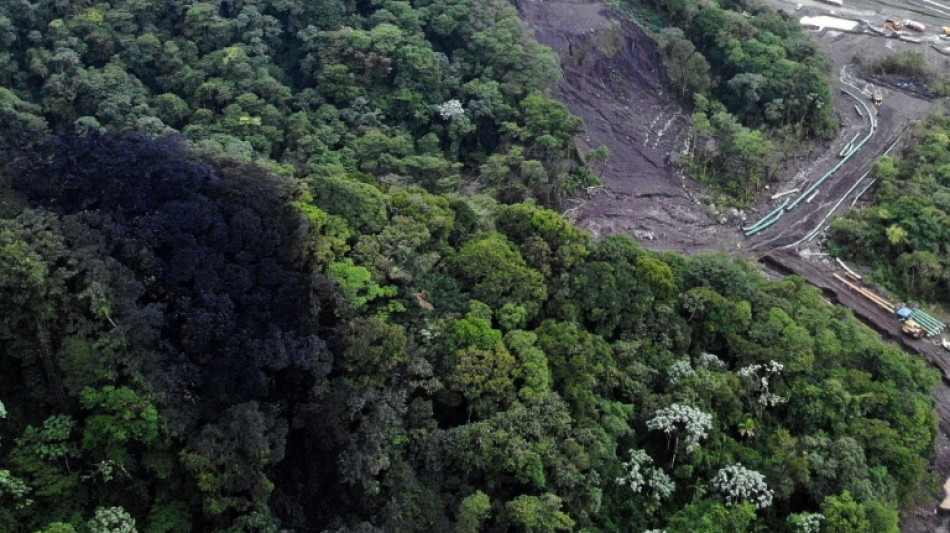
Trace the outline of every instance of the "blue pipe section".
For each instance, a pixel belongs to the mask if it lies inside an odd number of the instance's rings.
[[[854,143],[860,134],[858,131],[842,150],[839,154],[839,157],[844,157],[848,154],[854,151]]]
[[[842,93],[852,97],[860,103],[864,107],[868,114],[871,123],[871,127],[867,136],[837,164],[827,173],[805,191],[785,209],[789,212],[803,201],[833,174],[838,170],[856,153],[872,138],[876,130],[874,120],[871,111],[861,99],[845,89],[841,89]]]
[[[752,236],[768,228],[776,222],[782,217],[784,213],[780,211],[771,218],[762,220],[757,228],[746,231],[745,234],[747,237]]]
[[[761,219],[754,224],[750,226],[742,228],[743,231],[747,232],[755,230],[759,228],[763,224],[775,215],[777,214],[781,217],[782,210],[787,206],[791,199],[786,198],[784,202],[775,209],[761,218]]]
[[[845,154],[842,159],[827,173],[806,190],[790,204],[790,199],[786,199],[780,206],[749,227],[742,228],[746,236],[752,236],[768,228],[780,219],[784,214],[783,210],[790,211],[800,203],[811,195],[833,174],[838,170],[873,137],[876,130],[876,124],[871,110],[863,100],[845,89],[841,89],[841,92],[853,98],[863,106],[869,117],[870,127],[869,133],[860,143]],[[849,145],[861,134],[857,133],[852,139]]]

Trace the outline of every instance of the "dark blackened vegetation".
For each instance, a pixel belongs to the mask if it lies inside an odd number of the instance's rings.
[[[45,428],[40,412],[59,412],[61,453],[48,458],[21,439],[10,453],[26,471],[25,481],[35,486],[32,506],[3,516],[34,528],[107,504],[118,504],[139,517],[173,504],[175,519],[193,523],[196,530],[240,522],[266,512],[272,466],[286,457],[286,440],[294,431],[293,419],[313,400],[312,390],[331,372],[332,358],[324,338],[335,326],[335,291],[327,278],[314,273],[304,217],[291,203],[299,193],[298,186],[255,164],[233,164],[216,167],[190,161],[180,139],[152,140],[140,135],[112,134],[85,136],[66,134],[39,145],[17,162],[12,183],[34,208],[4,224],[4,363],[4,399],[10,412],[24,411],[18,423]],[[44,485],[50,475],[34,472],[43,458],[51,461],[49,468],[64,476],[53,488]],[[23,383],[32,383],[29,405],[15,402]],[[30,507],[50,512],[33,515]]]
[[[134,272],[146,284],[138,304],[161,308],[165,316],[160,333],[163,338],[176,339],[178,344],[169,348],[209,376],[201,376],[195,385],[205,390],[205,400],[229,402],[231,393],[246,399],[297,401],[301,398],[281,397],[301,388],[274,380],[280,374],[289,380],[303,379],[300,370],[328,371],[324,343],[318,338],[320,306],[333,305],[327,281],[310,273],[304,217],[290,204],[298,192],[297,186],[254,165],[210,166],[189,161],[180,139],[151,140],[139,135],[106,134],[89,136],[65,135],[35,149],[31,162],[14,170],[13,186],[25,194],[32,204],[65,217],[80,217],[85,226],[101,235],[100,251]],[[212,403],[204,407],[213,412],[223,406]]]
[[[13,531],[94,531],[103,520],[137,524],[140,531],[503,531],[640,530],[749,532],[765,527],[780,531],[820,510],[828,524],[857,531],[897,531],[896,507],[921,483],[936,427],[929,391],[937,379],[923,364],[877,342],[873,333],[822,301],[820,293],[797,278],[771,284],[751,269],[718,256],[693,258],[647,252],[626,236],[595,242],[551,211],[530,204],[502,205],[431,194],[418,187],[387,187],[366,174],[293,183],[265,166],[191,161],[178,140],[114,134],[83,136],[67,134],[19,155],[10,182],[28,208],[0,223],[0,356],[4,412],[0,452],[4,528]],[[763,475],[772,504],[759,510],[745,500],[734,506],[715,479],[720,469],[738,463]],[[696,420],[709,420],[689,448],[685,443],[695,428],[662,422],[664,411],[684,408]],[[753,374],[773,362],[766,392]],[[644,486],[631,468],[634,459],[653,481]]]

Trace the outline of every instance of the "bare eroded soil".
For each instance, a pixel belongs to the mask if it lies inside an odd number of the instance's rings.
[[[690,122],[687,113],[677,103],[665,82],[655,44],[640,28],[593,0],[519,0],[516,4],[524,21],[534,30],[539,41],[560,54],[563,77],[554,96],[585,121],[586,132],[577,142],[584,151],[605,146],[611,151],[607,165],[594,164],[606,187],[591,192],[590,197],[577,199],[565,215],[596,236],[621,232],[633,235],[650,247],[685,251],[730,249],[709,237],[719,228],[701,201],[709,192],[703,185],[684,177],[668,163],[668,155],[682,153],[687,147]]]

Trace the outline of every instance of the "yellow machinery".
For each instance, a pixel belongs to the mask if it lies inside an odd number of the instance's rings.
[[[909,319],[904,322],[902,327],[902,331],[909,336],[916,339],[922,339],[926,334],[926,330],[914,321]]]

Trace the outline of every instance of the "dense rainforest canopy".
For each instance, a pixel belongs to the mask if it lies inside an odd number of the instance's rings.
[[[508,202],[534,196],[548,202],[560,201],[571,189],[595,179],[585,167],[576,165],[572,139],[581,124],[559,103],[544,97],[541,92],[557,76],[554,57],[523,30],[513,8],[504,0],[364,1],[346,0],[310,1],[284,0],[165,1],[115,0],[100,3],[14,0],[0,3],[0,88],[0,105],[6,142],[30,139],[48,124],[54,131],[71,124],[79,131],[133,130],[148,134],[182,131],[202,154],[233,159],[275,160],[298,176],[330,177],[358,171],[422,186],[432,192],[456,191],[464,186],[491,190]]]
[[[881,343],[874,334],[797,277],[775,282],[726,257],[647,252],[625,235],[595,241],[545,207],[592,178],[572,145],[580,123],[543,92],[555,75],[553,59],[524,32],[512,8],[500,0],[363,1],[71,2],[13,0],[0,6],[0,309],[0,531],[54,533],[311,532],[757,532],[897,532],[898,508],[923,482],[937,424],[930,392],[938,378],[923,362]]]

